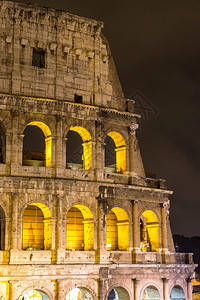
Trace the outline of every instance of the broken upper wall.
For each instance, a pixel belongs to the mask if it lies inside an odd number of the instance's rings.
[[[103,23],[57,10],[12,2],[8,1],[0,1],[0,92],[30,96],[50,98],[69,101],[120,109],[125,110],[125,103],[123,93],[121,87],[110,52],[108,44],[101,34]]]

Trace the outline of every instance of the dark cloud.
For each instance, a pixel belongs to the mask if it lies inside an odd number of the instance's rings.
[[[171,220],[174,233],[182,233],[186,235],[200,235],[199,220],[200,202],[199,198],[200,160],[200,118],[199,114],[200,108],[200,88],[199,84],[200,78],[200,41],[199,37],[200,25],[199,13],[200,9],[200,2],[196,0],[182,0],[166,1],[162,0],[144,1],[87,1],[42,0],[26,1],[20,1],[26,3],[34,3],[71,12],[76,14],[101,20],[105,22],[104,33],[109,41],[126,97],[130,96],[135,90],[140,90],[150,102],[160,111],[156,118],[151,118],[147,121],[143,121],[139,135],[146,170],[157,173],[161,178],[166,178],[169,188],[174,190],[174,194],[171,198]]]

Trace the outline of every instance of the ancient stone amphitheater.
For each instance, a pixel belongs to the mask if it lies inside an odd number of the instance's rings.
[[[61,11],[40,7],[5,1],[0,1],[0,173],[0,300],[7,300],[55,300],[99,299],[104,300],[145,300],[192,299],[191,277],[193,276],[194,266],[191,254],[175,253],[169,222],[169,198],[171,191],[167,190],[164,180],[149,178],[145,174],[136,135],[140,115],[134,114],[134,101],[125,99],[120,84],[107,40],[102,34],[103,23]]]

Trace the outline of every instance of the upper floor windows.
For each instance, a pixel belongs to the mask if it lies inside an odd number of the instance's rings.
[[[158,252],[159,250],[159,224],[158,219],[155,213],[154,212],[150,210],[145,210],[147,211],[144,211],[140,218],[140,249],[145,252],[147,251],[154,252]]]
[[[80,169],[91,170],[92,168],[92,139],[90,133],[84,128],[80,126],[71,126],[69,131],[67,135],[66,150],[66,163],[68,168],[75,169]]]
[[[81,95],[74,94],[74,99],[75,103],[82,103],[82,99],[83,100]]]
[[[35,66],[41,68],[45,68],[45,51],[43,49],[39,48],[33,48],[32,62],[32,66]]]
[[[45,124],[41,122],[37,121],[34,121],[29,123],[24,131],[23,148],[23,164],[25,165],[44,166],[49,167],[51,166],[52,146],[52,137],[51,132],[48,126]]]
[[[66,136],[61,137],[60,133],[56,134],[56,128],[51,127],[54,133],[54,139],[50,129],[46,124],[40,121],[32,121],[26,125],[23,134],[18,133],[19,143],[19,147],[10,148],[10,143],[15,142],[15,137],[9,133],[5,134],[0,130],[0,163],[5,163],[15,161],[25,166],[46,167],[55,167],[64,168],[75,170],[93,170],[96,164],[98,165],[98,169],[110,173],[115,173],[126,174],[126,158],[127,154],[125,141],[121,134],[113,131],[108,133],[105,139],[105,144],[98,140],[98,144],[92,141],[92,137],[89,131],[85,128],[81,126],[72,126],[70,127]],[[9,149],[15,149],[16,153],[16,157],[14,157],[15,153],[12,156],[12,151]],[[105,145],[105,151],[104,153],[103,145]],[[93,151],[97,151],[96,155]]]
[[[124,174],[126,171],[126,145],[124,139],[120,133],[116,132],[112,131],[114,132],[109,132],[105,140],[105,171],[109,173],[109,172],[114,173],[120,173]]]

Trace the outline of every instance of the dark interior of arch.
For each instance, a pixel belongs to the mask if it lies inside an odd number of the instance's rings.
[[[43,131],[38,127],[34,125],[28,125],[24,131],[23,146],[23,165],[45,166],[45,137]]]
[[[83,167],[83,159],[82,161],[83,153],[83,147],[82,145],[83,141],[81,137],[77,132],[70,130],[67,135],[66,148],[66,162],[67,168],[75,169],[79,169]]]
[[[127,290],[121,287],[116,287],[112,289],[109,294],[107,300],[130,300],[130,298],[128,292],[126,291]]]
[[[185,300],[185,297],[183,289],[179,286],[174,286],[171,291],[171,300]]]
[[[107,135],[105,141],[105,167],[109,167],[115,169],[114,171],[116,171],[116,153],[115,148],[116,148],[115,144],[113,140],[110,136]]]
[[[154,286],[150,286],[146,287],[143,293],[143,298],[141,299],[145,300],[147,299],[150,300],[161,300],[160,295],[158,289]]]
[[[5,214],[3,209],[0,205],[0,250],[4,250],[5,248]]]
[[[0,129],[0,163],[5,163],[5,141],[3,141],[3,132],[1,128]]]

